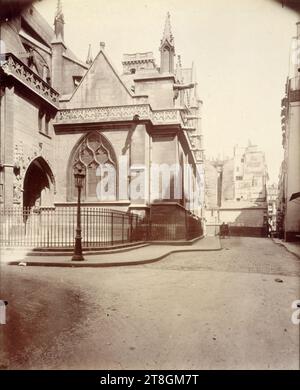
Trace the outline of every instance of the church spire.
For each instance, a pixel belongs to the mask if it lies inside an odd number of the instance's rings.
[[[92,52],[91,44],[89,44],[88,54],[87,56],[86,63],[87,65],[91,65],[93,63],[93,59]]]
[[[173,36],[171,30],[170,13],[168,12],[166,17],[164,30],[162,42],[167,41],[171,44],[175,43],[174,42]]]
[[[161,42],[160,48],[161,56],[160,73],[173,73],[174,71],[174,58],[175,54],[174,39],[171,30],[170,14],[168,11],[166,18],[163,35]]]
[[[57,3],[57,9],[55,14],[54,23],[55,34],[57,39],[59,38],[63,40],[61,41],[64,41],[64,17],[62,9],[62,4],[61,0],[58,0]]]

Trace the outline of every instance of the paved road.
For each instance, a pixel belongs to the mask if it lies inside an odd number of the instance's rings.
[[[273,243],[270,239],[244,238],[230,238],[222,241],[224,250],[216,252],[174,254],[159,262],[142,266],[90,269],[1,266],[1,298],[9,300],[7,325],[0,326],[0,364],[2,369],[46,369],[86,368],[101,369],[246,369],[299,369],[299,328],[291,322],[291,303],[300,297],[300,261],[282,247]]]

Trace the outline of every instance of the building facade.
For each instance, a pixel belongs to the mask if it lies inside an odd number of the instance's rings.
[[[266,234],[267,212],[267,198],[266,185],[268,176],[264,153],[258,149],[258,146],[249,144],[247,147],[234,146],[234,150],[233,157],[223,160],[213,160],[205,162],[206,202],[206,211],[205,213],[208,226],[212,225],[211,231],[215,231],[215,226],[224,222],[230,225],[230,233],[233,235],[246,235],[263,236]]]
[[[278,185],[274,183],[273,184],[267,185],[267,193],[268,213],[268,218],[269,228],[270,232],[274,232],[275,233],[277,229],[277,209],[278,189]]]
[[[292,40],[292,53],[290,63],[291,73],[287,79],[285,95],[282,101],[282,109],[281,113],[282,119],[282,143],[284,150],[284,160],[281,166],[281,170],[279,178],[278,217],[278,229],[279,235],[287,241],[300,240],[300,65],[299,60],[300,38],[300,21],[297,24],[297,35]]]
[[[184,218],[186,211],[201,217],[203,211],[200,200],[203,189],[203,144],[201,126],[201,105],[193,66],[186,68],[182,67],[180,55],[175,62],[175,45],[168,13],[160,46],[160,65],[156,65],[154,56],[152,52],[125,54],[123,60],[123,71],[120,75],[112,65],[103,42],[100,43],[99,51],[94,60],[89,49],[86,62],[80,61],[68,47],[64,38],[64,16],[61,2],[58,1],[53,30],[33,6],[26,8],[20,15],[1,24],[1,40],[5,49],[1,56],[1,112],[0,203],[5,207],[19,206],[30,208],[64,207],[76,205],[76,191],[73,172],[78,165],[86,173],[82,192],[83,204],[87,206],[104,207],[125,211],[132,211],[148,218],[154,223],[163,220],[168,224]]]

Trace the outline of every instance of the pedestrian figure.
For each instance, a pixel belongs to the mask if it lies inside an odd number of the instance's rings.
[[[225,238],[226,230],[226,226],[224,222],[220,225],[220,231],[219,235],[220,233],[220,238],[223,239],[221,238]]]
[[[227,224],[225,224],[225,237],[228,236],[229,236],[229,225]]]
[[[205,237],[207,233],[206,228],[206,223],[207,221],[205,217],[204,216],[202,226],[203,230],[203,234]]]

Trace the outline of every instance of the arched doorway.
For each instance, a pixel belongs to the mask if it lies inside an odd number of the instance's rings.
[[[52,171],[46,161],[41,157],[39,157],[32,161],[27,170],[24,180],[23,207],[31,208],[35,206],[39,207],[42,206],[48,206],[53,204],[54,182]]]

